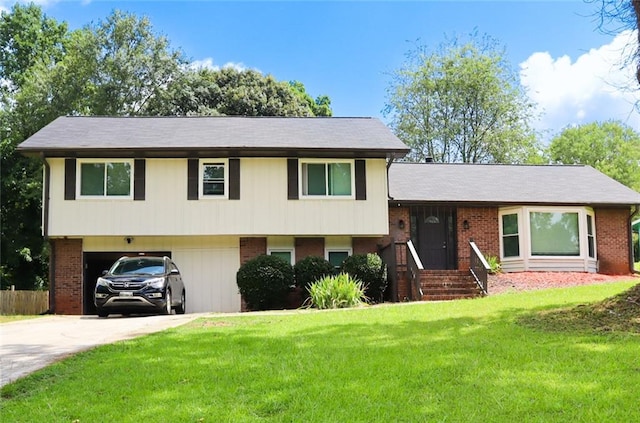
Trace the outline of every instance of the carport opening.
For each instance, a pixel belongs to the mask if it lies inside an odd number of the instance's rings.
[[[146,252],[96,252],[84,253],[83,297],[83,314],[88,315],[95,315],[97,312],[94,302],[94,291],[98,278],[102,275],[103,271],[107,270],[112,266],[115,261],[124,256],[134,256],[140,254],[152,256],[166,256],[171,258],[171,252]]]

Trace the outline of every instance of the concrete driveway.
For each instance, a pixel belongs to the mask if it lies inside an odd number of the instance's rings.
[[[182,315],[127,317],[114,316],[104,319],[93,316],[51,316],[0,324],[0,387],[67,356],[96,346],[155,332],[187,323],[204,314],[186,314]]]

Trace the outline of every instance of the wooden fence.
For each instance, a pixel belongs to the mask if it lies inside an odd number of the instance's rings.
[[[49,307],[49,291],[23,291],[1,290],[0,293],[0,315],[36,315],[47,311]]]

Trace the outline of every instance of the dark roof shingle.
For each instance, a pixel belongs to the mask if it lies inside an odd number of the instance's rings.
[[[414,202],[509,204],[554,204],[577,205],[627,205],[640,204],[640,193],[636,192],[589,166],[575,165],[568,166],[552,165],[545,166],[523,165],[455,164],[435,164],[393,163],[389,170],[389,195],[396,201],[409,203]]]
[[[23,142],[17,149],[24,153],[45,153],[61,155],[70,151],[81,153],[115,151],[191,151],[196,150],[209,151],[214,150],[257,151],[320,151],[361,152],[376,156],[403,155],[409,150],[382,122],[374,118],[294,118],[272,117],[60,117]]]

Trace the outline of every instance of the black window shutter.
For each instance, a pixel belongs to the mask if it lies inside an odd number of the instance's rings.
[[[76,200],[76,158],[66,158],[65,161],[65,179],[64,200]]]
[[[366,160],[355,160],[355,188],[356,192],[355,194],[356,200],[366,200],[367,193],[366,192]]]
[[[139,201],[145,200],[146,163],[145,159],[134,159],[134,200]]]
[[[198,159],[188,159],[188,200],[198,200],[198,181],[199,177],[198,173],[199,161]]]
[[[287,159],[287,170],[288,192],[288,200],[296,200],[299,198],[298,175],[298,159]]]
[[[229,159],[228,163],[229,169],[229,200],[240,200],[240,159],[234,158],[236,159]]]

